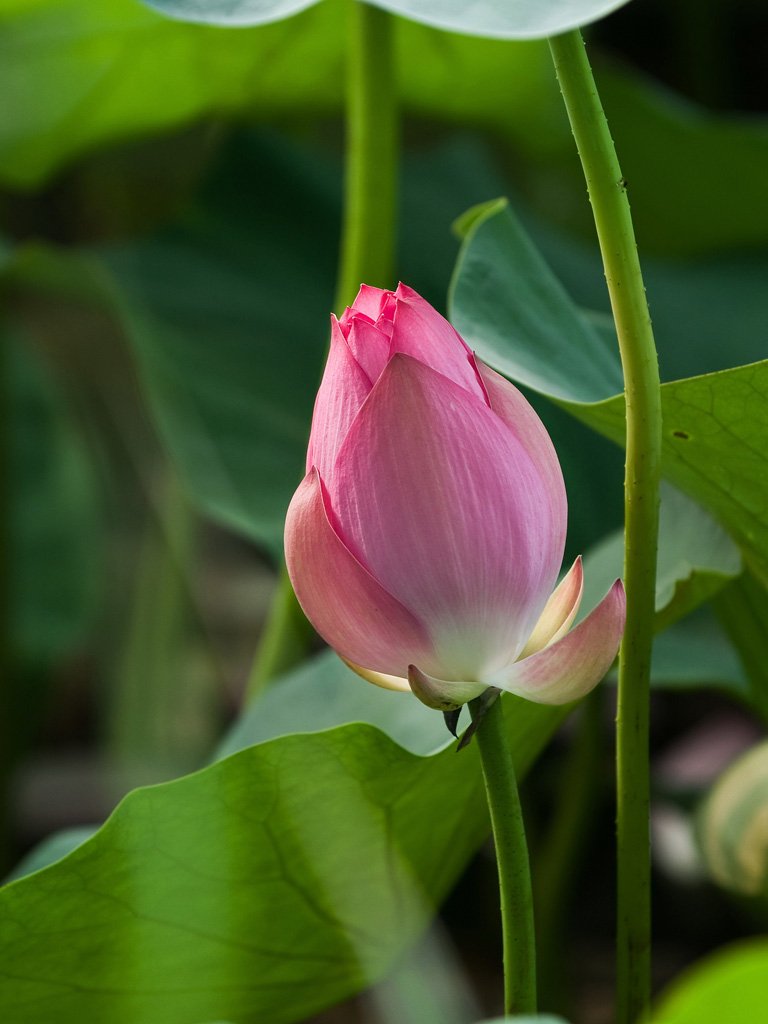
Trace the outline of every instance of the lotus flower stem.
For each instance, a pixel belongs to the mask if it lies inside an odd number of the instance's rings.
[[[393,283],[397,188],[398,125],[394,57],[394,19],[386,11],[357,0],[349,0],[349,38],[347,50],[347,138],[344,209],[341,253],[336,300],[337,313],[352,304],[362,281],[381,287],[388,287]]]
[[[532,892],[528,852],[515,772],[506,730],[502,700],[496,700],[490,704],[475,735],[480,754],[495,844],[499,877],[502,918],[504,978],[504,1009],[506,1014],[535,1013],[537,1002],[535,941]],[[469,703],[473,719],[483,708],[482,696]]]
[[[655,595],[661,437],[661,408],[658,362],[627,196],[627,183],[622,174],[580,33],[575,31],[549,39],[555,67],[589,190],[619,342],[625,385],[626,409],[625,548],[624,578],[627,600],[626,628],[619,655],[619,682],[617,728],[617,833],[618,881],[617,904],[617,1024],[627,1024],[645,1015],[650,992],[650,886],[648,732],[650,666]]]
[[[13,729],[10,711],[11,699],[11,688],[14,683],[10,631],[10,544],[9,527],[10,459],[9,443],[10,439],[8,397],[10,390],[7,379],[9,373],[7,343],[6,338],[0,335],[0,480],[2,484],[0,488],[0,872],[4,873],[9,866],[8,802],[10,777],[12,768],[11,741]]]
[[[383,10],[357,0],[350,0],[348,14],[349,26],[347,55],[346,158],[342,236],[335,305],[339,313],[353,302],[362,281],[387,287],[393,275],[397,195],[398,125],[394,62],[393,17]],[[287,574],[283,566],[247,685],[246,702],[253,702],[270,680],[302,661],[315,635],[296,600]]]

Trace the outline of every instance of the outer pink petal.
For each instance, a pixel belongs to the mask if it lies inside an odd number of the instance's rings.
[[[577,613],[583,593],[583,576],[581,556],[579,556],[569,571],[550,597],[532,633],[519,657],[522,660],[552,644],[566,634]]]
[[[392,295],[390,291],[374,287],[366,284],[362,284],[351,309],[363,313],[367,316],[375,323],[385,307],[388,297]]]
[[[410,355],[443,374],[485,402],[485,395],[478,379],[471,352],[454,328],[427,302],[412,289],[400,283],[395,294],[397,300],[391,351]]]
[[[543,650],[500,671],[488,679],[488,683],[538,703],[551,704],[564,704],[581,698],[597,685],[611,666],[620,644],[625,622],[625,597],[622,583],[618,579],[602,602],[576,627],[561,639]]]
[[[314,464],[323,479],[330,479],[336,456],[354,418],[371,389],[371,383],[363,370],[354,358],[343,335],[336,317],[331,315],[331,341],[329,355],[315,404],[307,456],[307,473]]]
[[[562,472],[553,444],[545,427],[535,410],[515,386],[475,357],[475,365],[487,395],[490,406],[512,431],[533,458],[548,488],[549,499],[556,514],[562,534],[564,545],[567,525],[567,501]]]
[[[411,659],[439,679],[479,680],[514,659],[530,634],[554,586],[562,555],[562,536],[545,485],[527,451],[486,404],[438,372],[407,355],[397,354],[391,359],[359,413],[339,453],[329,491],[338,535],[378,581],[428,628],[438,660]]]
[[[347,344],[356,361],[364,371],[372,384],[377,380],[384,368],[389,357],[390,343],[389,335],[366,319],[358,317],[352,317],[349,322],[349,330],[347,336]]]
[[[413,693],[421,702],[431,709],[443,711],[450,711],[455,710],[484,692],[487,688],[486,684],[443,680],[430,676],[418,669],[415,665],[410,665],[408,673],[408,682]]]
[[[306,476],[294,495],[287,513],[285,541],[287,567],[297,598],[308,618],[320,635],[345,659],[357,665],[390,675],[406,677],[408,664],[416,657],[430,657],[430,645],[424,629],[417,619],[377,582],[353,556],[334,531],[326,512],[321,478],[314,467]]]

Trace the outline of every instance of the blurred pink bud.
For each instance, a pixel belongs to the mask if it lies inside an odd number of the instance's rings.
[[[564,550],[567,510],[562,474],[551,440],[534,410],[515,387],[477,359],[449,323],[411,289],[401,284],[395,293],[363,285],[353,306],[332,322],[331,348],[314,411],[305,478],[291,501],[286,522],[287,567],[299,602],[320,635],[361,675],[382,687],[413,691],[427,705],[444,710],[458,707],[492,685],[543,703],[558,704],[578,699],[600,681],[616,655],[624,625],[624,591],[619,581],[585,621],[568,633],[583,593],[580,559],[553,593]]]

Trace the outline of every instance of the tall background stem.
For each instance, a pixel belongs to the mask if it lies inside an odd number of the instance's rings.
[[[506,1014],[536,1013],[537,1000],[535,939],[531,879],[527,846],[516,778],[505,723],[502,702],[501,698],[490,705],[476,732],[476,741],[479,748],[495,844],[500,889],[503,941],[504,983],[504,1009]],[[482,710],[481,697],[469,704],[473,719]]]
[[[347,53],[347,130],[343,227],[335,306],[338,313],[353,302],[361,283],[390,288],[394,271],[397,189],[398,129],[394,52],[394,19],[384,10],[356,0],[349,0],[349,29]]]
[[[342,233],[335,303],[337,313],[352,304],[361,283],[390,288],[393,283],[397,205],[398,123],[394,52],[394,19],[386,11],[355,0],[349,0],[348,19],[345,182]],[[283,566],[248,683],[246,701],[253,701],[271,679],[302,661],[312,643],[313,632],[302,613]]]
[[[620,653],[617,728],[617,1024],[631,1024],[647,1009],[650,991],[650,877],[648,736],[650,667],[655,597],[661,434],[661,408],[658,363],[627,196],[627,191],[580,33],[576,30],[550,39],[551,53],[587,182],[618,336],[625,383],[626,411],[625,544],[624,580],[627,594],[627,622]]]
[[[14,685],[10,629],[10,545],[8,509],[9,505],[10,463],[8,420],[9,416],[8,401],[9,387],[6,343],[4,335],[4,325],[0,321],[0,875],[4,874],[9,862],[9,789],[13,758],[11,749],[14,726],[11,720],[10,688]]]

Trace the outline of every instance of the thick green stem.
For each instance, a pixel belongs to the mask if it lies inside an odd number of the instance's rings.
[[[3,326],[0,322],[0,877],[7,867],[10,845],[8,808],[10,777],[13,763],[12,744],[14,724],[11,720],[11,688],[14,684],[10,630],[10,547],[8,513],[10,474],[10,463],[8,417],[8,395],[10,390],[8,378],[7,349]]]
[[[335,305],[338,313],[353,302],[361,283],[388,288],[393,282],[397,190],[398,124],[395,82],[393,17],[383,10],[357,0],[350,0],[348,14],[349,27],[347,53],[347,130],[343,223]],[[314,636],[293,594],[287,574],[283,568],[248,683],[246,701],[253,701],[272,678],[302,661]]]
[[[514,766],[505,725],[502,702],[499,698],[490,706],[476,733],[481,760],[494,837],[499,877],[502,916],[505,1014],[535,1013],[537,1004],[535,939],[531,882],[528,852]],[[479,698],[469,704],[473,719],[483,707]]]
[[[627,183],[622,175],[580,33],[575,31],[550,39],[551,52],[588,186],[617,331],[624,374],[626,403],[625,552],[624,580],[627,594],[627,623],[619,657],[619,684],[617,726],[617,841],[618,845],[617,1024],[633,1022],[647,1010],[650,988],[650,882],[648,734],[650,664],[654,616],[661,436],[661,404],[657,357],[627,197]]]
[[[397,183],[398,126],[394,53],[394,20],[386,11],[357,0],[350,0],[347,57],[347,134],[343,226],[335,308],[340,312],[353,302],[361,282],[388,288],[393,284]]]

